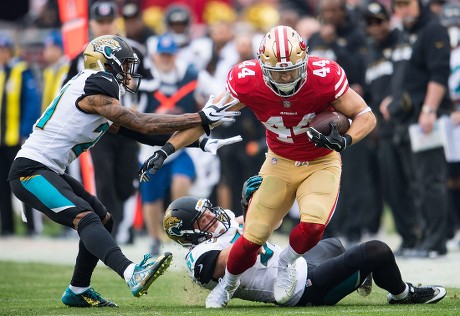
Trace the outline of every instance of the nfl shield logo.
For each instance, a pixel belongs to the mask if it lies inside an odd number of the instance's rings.
[[[285,108],[289,108],[291,105],[290,101],[286,100],[283,101],[283,105]]]

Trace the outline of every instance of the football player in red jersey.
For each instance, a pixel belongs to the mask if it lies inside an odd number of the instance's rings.
[[[278,26],[271,29],[264,37],[259,48],[258,60],[248,60],[234,66],[228,75],[225,98],[229,97],[238,102],[230,109],[237,110],[247,106],[265,126],[268,152],[259,173],[264,178],[260,188],[254,195],[246,215],[244,235],[235,242],[229,254],[225,275],[206,299],[206,308],[220,308],[226,306],[239,284],[240,275],[255,263],[260,248],[268,239],[287,213],[296,199],[300,207],[300,222],[290,233],[288,247],[279,255],[278,276],[274,290],[275,298],[280,305],[292,297],[296,283],[294,261],[318,243],[334,211],[339,193],[341,165],[340,151],[364,138],[376,125],[375,116],[362,98],[350,88],[344,71],[335,61],[308,55],[306,44],[295,30],[286,26]],[[340,135],[334,125],[329,135],[323,135],[313,128],[306,128],[314,114],[326,110],[335,110],[344,114],[353,121],[346,135]],[[176,133],[169,141],[176,149],[188,144],[200,136],[202,130],[196,129]],[[163,164],[155,155],[145,162],[141,172],[153,168],[153,172]]]

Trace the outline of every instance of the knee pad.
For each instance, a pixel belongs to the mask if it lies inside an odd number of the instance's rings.
[[[268,239],[271,235],[272,234],[272,230],[270,226],[266,224],[258,223],[252,223],[245,227],[244,234],[244,235],[247,240],[251,242],[259,245],[263,245]]]
[[[105,224],[103,224],[107,231],[111,233],[113,229],[114,223],[113,218],[111,215],[109,219]]]
[[[300,222],[291,232],[289,238],[289,242],[292,248],[299,254],[303,254],[315,246],[321,239],[325,229],[325,225],[323,224],[312,223]]]

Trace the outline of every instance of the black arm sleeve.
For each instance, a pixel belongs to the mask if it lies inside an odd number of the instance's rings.
[[[213,276],[217,260],[218,257],[221,251],[219,250],[211,250],[201,255],[195,263],[194,272],[194,278],[202,284],[206,284],[210,281],[213,280]]]
[[[121,126],[119,129],[118,134],[122,135],[135,140],[143,144],[154,146],[161,146],[165,144],[173,134],[145,134],[129,129],[125,127]],[[198,140],[186,147],[199,147],[199,142]]]

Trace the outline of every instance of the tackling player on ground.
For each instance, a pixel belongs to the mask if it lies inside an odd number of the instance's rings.
[[[120,95],[127,91],[136,93],[140,79],[134,72],[134,67],[139,61],[136,55],[124,39],[118,36],[107,35],[96,38],[90,42],[84,52],[85,68],[65,85],[36,123],[32,133],[23,145],[12,165],[8,179],[13,193],[22,201],[29,204],[49,217],[53,221],[77,230],[80,238],[79,249],[72,279],[61,300],[65,305],[78,307],[101,306],[118,306],[105,299],[90,287],[91,277],[99,259],[116,272],[125,280],[134,296],[138,297],[146,293],[152,282],[167,269],[172,259],[172,253],[166,253],[155,260],[146,255],[140,264],[135,264],[125,256],[110,233],[113,223],[111,215],[97,198],[86,191],[80,183],[65,173],[66,167],[82,153],[92,147],[107,129],[152,145],[164,144],[164,137],[159,138],[148,134],[153,133],[168,133],[197,126],[202,130],[212,123],[231,120],[236,113],[227,113],[209,102],[201,112],[179,115],[163,115],[136,113],[125,108],[119,103]],[[202,149],[215,150],[222,144],[220,140],[214,140],[211,145],[205,139],[200,142]]]
[[[345,72],[338,64],[331,60],[308,55],[305,43],[296,31],[286,26],[277,26],[270,30],[263,39],[260,46],[257,60],[248,60],[236,65],[228,74],[227,89],[238,103],[230,109],[237,110],[245,106],[251,109],[266,128],[268,152],[259,173],[264,179],[260,189],[256,192],[247,212],[243,236],[236,241],[229,253],[225,275],[205,301],[208,308],[221,308],[227,304],[239,285],[241,275],[256,262],[259,249],[268,239],[274,230],[287,213],[296,198],[300,208],[300,222],[290,233],[289,246],[280,253],[278,265],[278,276],[274,288],[274,296],[279,305],[290,301],[296,287],[296,260],[318,243],[334,211],[339,192],[341,169],[341,160],[339,152],[364,138],[376,125],[375,116],[361,97],[349,87]],[[353,121],[346,135],[340,135],[334,125],[329,135],[324,135],[306,125],[315,114],[326,110],[338,110]],[[169,141],[175,148],[179,148],[198,138],[201,131],[196,128],[174,134]],[[161,166],[158,160],[150,159],[144,165],[147,169],[155,163]]]
[[[391,304],[421,304],[436,303],[446,296],[446,289],[440,286],[431,286],[417,287],[403,281],[392,251],[385,243],[375,240],[366,242],[345,250],[337,238],[328,238],[321,241],[305,254],[296,260],[295,273],[297,282],[292,297],[281,306],[306,306],[333,305],[360,287],[367,278],[374,278],[375,284],[389,292],[387,300]],[[224,274],[230,249],[243,233],[243,216],[236,218],[232,211],[213,206],[208,199],[186,196],[173,201],[166,210],[163,225],[168,237],[184,247],[191,247],[185,258],[189,275],[197,284],[208,289],[214,289]],[[276,281],[278,260],[282,250],[278,245],[266,242],[259,250],[256,262],[241,275],[239,287],[233,296],[246,300],[277,304],[273,289]],[[263,182],[261,177],[253,176],[243,186],[243,204],[247,204],[251,196]]]

